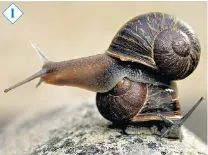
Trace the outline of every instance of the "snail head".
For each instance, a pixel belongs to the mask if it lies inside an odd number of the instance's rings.
[[[51,80],[50,76],[46,76],[51,74],[47,74],[49,73],[53,73],[51,72],[56,71],[51,68],[52,66],[52,62],[48,60],[46,56],[45,56],[34,42],[31,42],[32,47],[34,48],[40,57],[43,61],[43,66],[41,70],[31,76],[20,82],[4,90],[5,93],[15,88],[20,86],[33,80],[37,78],[41,78],[40,79],[37,85],[36,84],[36,88],[44,81],[49,81]]]

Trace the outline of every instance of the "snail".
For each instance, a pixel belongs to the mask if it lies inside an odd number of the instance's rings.
[[[99,112],[107,119],[114,123],[126,125],[132,122],[144,122],[157,120],[161,120],[165,122],[168,128],[165,132],[161,134],[161,137],[174,130],[182,124],[190,115],[197,106],[201,102],[202,98],[195,105],[183,118],[182,116],[178,99],[177,88],[175,80],[180,80],[189,76],[196,68],[198,64],[200,56],[200,46],[199,41],[196,36],[191,27],[182,21],[171,15],[157,12],[155,13],[149,13],[137,16],[126,23],[117,33],[105,53],[83,58],[58,62],[53,62],[48,60],[35,43],[32,43],[32,45],[42,58],[44,60],[44,64],[41,70],[23,81],[5,90],[7,92],[15,88],[36,78],[41,77],[37,87],[43,82],[50,84],[64,86],[71,86],[83,88],[92,91],[97,92],[96,102]]]

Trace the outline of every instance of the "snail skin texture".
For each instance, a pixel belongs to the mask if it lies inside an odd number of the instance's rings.
[[[200,56],[200,47],[198,39],[190,26],[172,15],[161,13],[150,13],[137,16],[126,23],[117,33],[105,53],[88,57],[78,59],[59,62],[53,62],[48,60],[34,42],[32,45],[44,60],[44,64],[41,70],[23,81],[5,90],[7,92],[15,88],[36,78],[40,77],[39,85],[43,82],[50,84],[64,86],[73,86],[83,88],[92,91],[97,92],[96,102],[99,112],[107,119],[116,124],[128,124],[132,122],[143,122],[161,120],[169,127],[161,136],[162,137],[179,127],[188,117],[198,105],[202,99],[182,118],[177,93],[177,88],[176,83],[172,80],[180,80],[189,76],[196,68],[198,64]]]

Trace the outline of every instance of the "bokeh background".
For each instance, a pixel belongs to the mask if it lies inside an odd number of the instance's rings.
[[[13,25],[2,15],[0,15],[0,64],[1,68],[0,93],[0,132],[4,126],[15,118],[23,114],[27,114],[29,116],[36,115],[55,108],[63,104],[67,104],[74,107],[76,102],[89,102],[95,105],[95,93],[82,89],[70,87],[60,87],[43,84],[36,90],[35,86],[38,80],[33,81],[6,94],[2,91],[6,88],[24,79],[41,68],[41,61],[28,41],[34,40],[41,49],[51,60],[56,61],[67,60],[102,53],[107,49],[112,39],[120,27],[131,18],[137,15],[149,12],[157,11],[172,14],[187,22],[193,28],[200,40],[202,52],[200,61],[196,71],[185,80],[178,81],[179,93],[183,113],[187,112],[201,96],[205,96],[205,101],[200,105],[184,125],[205,141],[207,136],[207,88],[207,70],[206,66],[207,60],[207,42],[206,38],[207,30],[207,21],[206,12],[207,6],[206,2],[14,2],[25,14]],[[3,12],[12,2],[0,2],[0,12]]]

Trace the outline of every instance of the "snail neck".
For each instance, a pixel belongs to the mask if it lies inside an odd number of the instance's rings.
[[[97,55],[83,58],[65,61],[57,62],[49,62],[44,65],[43,68],[46,68],[48,73],[44,76],[41,77],[41,80],[46,83],[55,85],[64,86],[71,86],[78,87],[97,92],[104,92],[108,91],[117,84],[117,82],[123,78],[123,77],[119,76],[119,77],[114,76],[113,72],[114,73],[118,72],[118,66],[115,59],[114,59],[110,57],[105,54],[101,54]]]
[[[147,83],[155,85],[163,85],[169,87],[170,81],[168,78],[162,76],[146,66],[135,63],[127,62],[118,60],[104,54],[97,55],[83,58],[65,61],[59,62],[49,62],[42,68],[47,68],[48,74],[40,78],[45,83],[62,86],[71,86],[78,87],[86,89],[97,92],[106,92],[113,88],[115,85],[125,77],[129,78],[131,80],[136,82]]]

